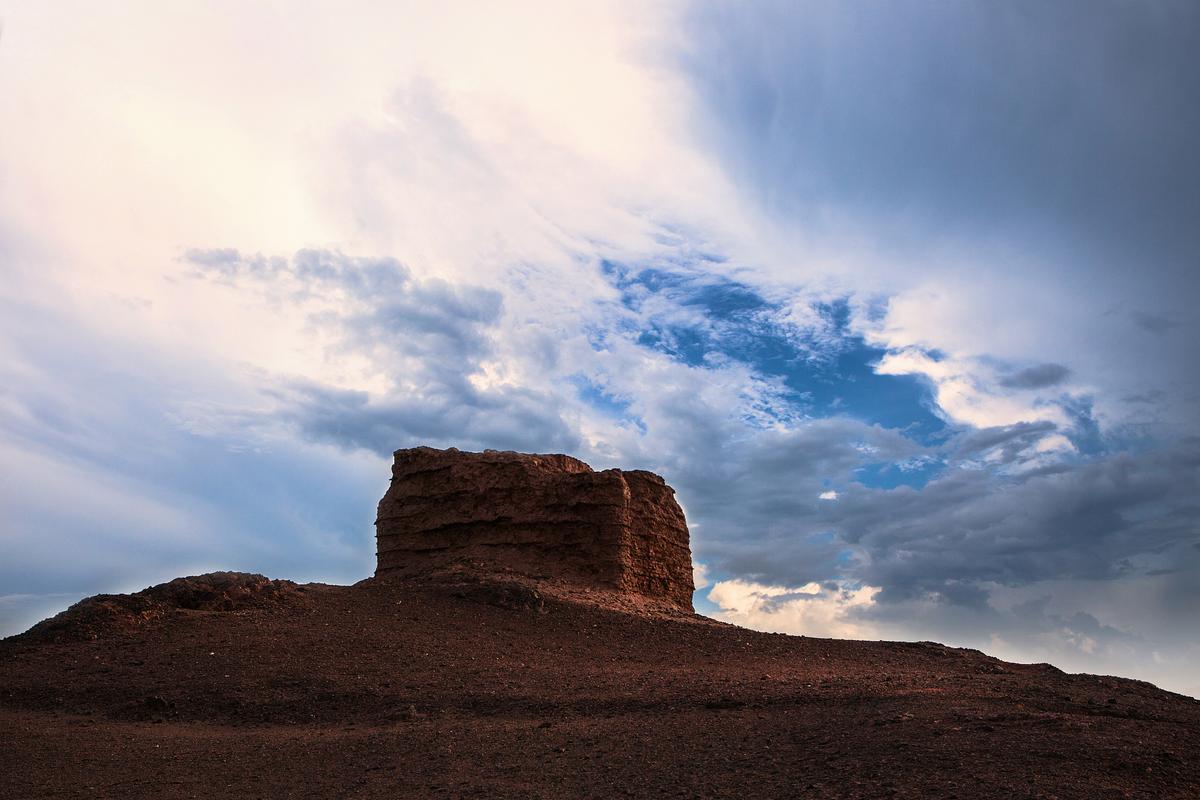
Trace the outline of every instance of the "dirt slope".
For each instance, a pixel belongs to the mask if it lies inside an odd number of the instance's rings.
[[[0,643],[0,797],[240,797],[484,797],[921,797],[1200,798],[1200,702],[1129,680],[1064,674],[1048,666],[1007,664],[974,652],[935,645],[827,640],[756,633],[681,613],[643,613],[561,598],[551,587],[460,576],[401,581],[367,581],[352,587],[302,586],[245,575],[248,595],[226,579],[225,594],[237,601],[208,600],[201,575],[182,592],[150,591],[154,612],[137,619],[82,628],[68,618]],[[141,615],[146,603],[109,598],[104,603]],[[92,620],[86,605],[73,613]]]

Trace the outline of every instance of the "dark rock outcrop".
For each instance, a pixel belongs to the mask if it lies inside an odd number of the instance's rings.
[[[27,641],[75,641],[93,639],[112,634],[131,632],[145,624],[161,620],[173,614],[191,612],[231,612],[285,606],[303,606],[306,588],[288,580],[273,580],[258,574],[231,572],[215,572],[202,575],[178,578],[131,594],[103,594],[85,598],[54,617],[41,621],[19,637]]]
[[[691,612],[693,587],[691,557],[686,522],[672,490],[660,476],[645,471],[593,470],[583,462],[565,455],[536,455],[494,451],[475,453],[422,447],[396,451],[390,487],[379,504],[377,523],[377,576],[418,574],[455,563],[475,562],[533,577],[628,593]]]

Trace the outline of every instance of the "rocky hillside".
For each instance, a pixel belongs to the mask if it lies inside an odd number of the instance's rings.
[[[90,637],[18,637],[0,642],[0,798],[318,797],[385,798],[717,798],[1196,798],[1200,792],[1200,703],[1136,681],[1063,673],[1049,666],[1008,664],[976,652],[923,643],[841,641],[756,633],[680,612],[632,613],[549,595],[520,581],[478,580],[466,574],[304,587],[303,602],[174,611]]]

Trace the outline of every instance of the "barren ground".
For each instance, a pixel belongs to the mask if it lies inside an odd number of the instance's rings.
[[[1200,703],[1136,681],[1063,673],[1049,666],[1008,664],[971,651],[926,644],[829,640],[758,633],[695,617],[640,614],[539,597],[517,586],[367,581],[351,587],[289,585],[265,602],[221,611],[125,605],[90,627],[86,614],[0,643],[0,797],[476,798],[679,797],[1200,798]]]

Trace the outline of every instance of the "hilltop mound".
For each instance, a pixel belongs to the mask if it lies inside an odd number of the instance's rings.
[[[130,594],[103,594],[83,599],[57,615],[39,623],[19,637],[27,641],[67,641],[99,638],[103,635],[127,632],[175,613],[194,611],[237,611],[278,606],[303,605],[306,588],[286,580],[273,580],[257,574],[230,572],[215,572],[197,576],[183,577]]]

